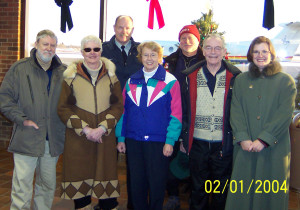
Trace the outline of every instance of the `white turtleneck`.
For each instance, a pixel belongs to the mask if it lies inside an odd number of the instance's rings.
[[[143,69],[145,81],[147,83],[149,78],[151,78],[156,72],[158,68],[158,66],[156,69],[150,72],[146,72],[144,69],[143,67]]]

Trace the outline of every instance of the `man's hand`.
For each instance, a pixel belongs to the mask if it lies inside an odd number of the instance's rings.
[[[36,123],[30,120],[25,120],[23,123],[24,127],[25,126],[31,127],[29,126],[36,128],[34,129],[39,129],[39,128]]]
[[[180,151],[184,153],[186,153],[186,150],[183,145],[183,142],[180,142]]]

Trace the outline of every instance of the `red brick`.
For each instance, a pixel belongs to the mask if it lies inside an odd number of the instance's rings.
[[[11,42],[15,43],[18,42],[18,39],[16,39],[10,38],[12,39],[7,39],[7,42]]]
[[[15,1],[8,1],[8,7],[18,8],[19,4],[18,5],[18,1],[13,2]]]
[[[14,11],[14,8],[8,7],[7,7],[3,9],[5,10],[3,11],[9,12]]]
[[[0,17],[4,17],[8,16],[8,13],[4,11],[3,11],[1,12],[0,13]]]
[[[1,8],[7,7],[8,5],[8,3],[6,2],[1,2],[0,5]]]
[[[20,52],[19,51],[20,44],[19,41],[19,22],[23,22],[26,21],[20,18],[19,13],[19,0],[0,0],[0,59],[0,84],[1,84],[6,73],[10,67],[17,59]],[[3,116],[0,115],[0,140],[8,142],[11,134],[12,124],[6,120]]]
[[[0,46],[6,47],[7,50],[7,47],[11,47],[12,45],[13,44],[8,42],[4,42],[0,44],[2,45]]]

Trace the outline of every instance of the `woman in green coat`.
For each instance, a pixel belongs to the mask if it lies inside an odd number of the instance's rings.
[[[261,36],[254,39],[251,44],[247,54],[247,58],[250,63],[248,72],[243,73],[236,78],[231,106],[231,117],[230,119],[234,137],[234,145],[233,168],[231,179],[228,183],[229,188],[226,206],[226,210],[233,210],[237,209],[241,210],[281,210],[288,209],[289,185],[290,161],[290,144],[289,127],[292,117],[296,92],[295,82],[291,76],[282,72],[280,64],[275,60],[276,56],[274,47],[268,38]]]

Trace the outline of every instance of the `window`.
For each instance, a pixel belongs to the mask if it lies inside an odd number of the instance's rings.
[[[300,0],[290,0],[288,4],[280,0],[274,0],[275,14],[275,28],[269,31],[262,27],[263,15],[264,1],[260,0],[247,1],[227,0],[206,0],[202,1],[196,0],[159,0],[164,18],[165,24],[164,28],[158,29],[156,15],[154,18],[154,29],[152,30],[147,27],[150,1],[142,0],[74,0],[70,8],[74,25],[73,29],[65,34],[60,31],[60,8],[56,5],[54,0],[43,1],[39,0],[27,0],[26,21],[26,29],[25,52],[27,57],[34,43],[37,32],[46,28],[53,30],[58,36],[59,45],[57,53],[61,57],[63,61],[68,60],[68,56],[75,57],[81,57],[78,48],[83,37],[90,34],[99,35],[100,6],[100,2],[105,1],[106,5],[105,32],[103,41],[109,40],[114,34],[113,27],[116,17],[120,15],[129,15],[133,18],[135,27],[133,35],[134,40],[140,42],[148,40],[153,40],[159,42],[164,48],[165,56],[177,50],[178,42],[178,34],[181,28],[185,25],[191,24],[191,21],[198,19],[212,7],[214,13],[213,20],[219,24],[218,31],[225,31],[225,38],[227,43],[234,42],[240,52],[236,52],[232,47],[231,52],[235,55],[240,55],[245,56],[251,40],[255,37],[260,35],[264,35],[272,39],[283,29],[279,24],[300,21],[300,18],[297,10],[300,6]],[[295,38],[290,41],[288,36],[284,37],[272,42],[281,46],[286,43],[294,43]],[[278,48],[277,55],[284,54]],[[70,50],[74,50],[73,56],[69,54]],[[291,52],[287,53],[291,56],[295,55]]]
[[[26,0],[26,6],[25,49],[25,55],[26,57],[30,55],[30,51],[34,46],[37,33],[44,29],[50,29],[58,36],[58,42],[57,53],[58,55],[64,63],[69,64],[72,60],[77,59],[82,57],[80,51],[80,44],[81,40],[84,36],[92,34],[93,35],[99,36],[100,6],[100,0],[86,0],[82,1],[78,0],[74,0],[70,7],[74,27],[66,33],[60,32],[60,26],[61,8],[57,6],[54,0],[43,1],[39,0]]]

